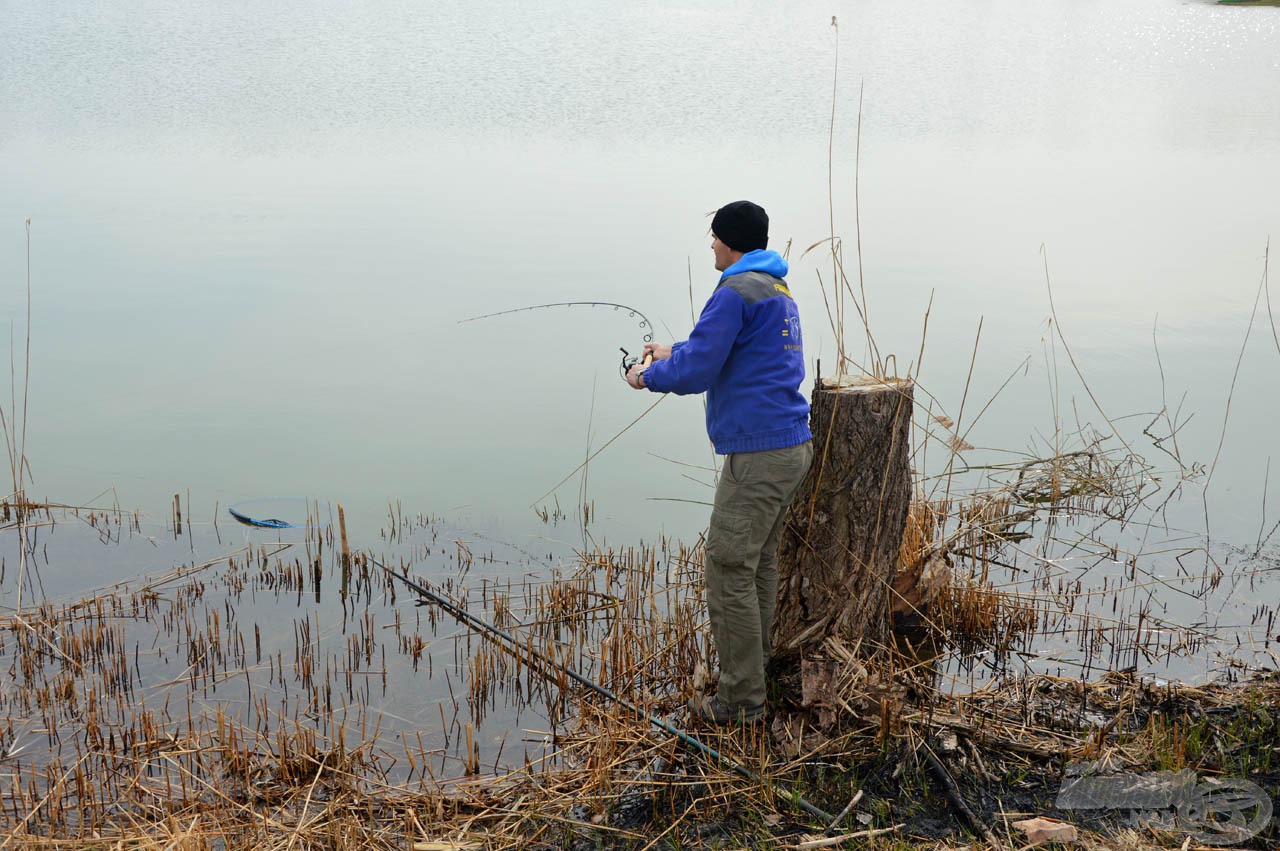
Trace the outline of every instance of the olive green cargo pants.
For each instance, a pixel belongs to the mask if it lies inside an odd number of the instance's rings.
[[[770,656],[770,635],[776,603],[778,579],[777,554],[786,513],[813,460],[812,442],[781,449],[728,455],[717,485],[706,545],[705,576],[709,616],[720,665],[718,698],[734,709],[761,707],[765,699],[764,670]]]

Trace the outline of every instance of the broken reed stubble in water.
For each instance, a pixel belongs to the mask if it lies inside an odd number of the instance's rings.
[[[499,704],[544,705],[555,750],[520,765],[502,781],[561,814],[584,801],[604,813],[622,788],[656,788],[654,778],[693,770],[641,725],[502,659],[465,635],[453,640],[451,672],[466,671],[467,701],[439,704],[440,734],[427,741],[420,730],[396,731],[368,702],[390,679],[387,649],[410,672],[425,658],[427,672],[438,670],[424,628],[434,630],[434,613],[390,605],[394,590],[375,579],[357,552],[340,632],[323,611],[302,612],[283,633],[239,620],[255,597],[303,606],[323,582],[323,560],[341,557],[330,529],[300,545],[255,547],[216,561],[186,566],[148,584],[125,586],[62,607],[42,606],[29,630],[10,619],[0,633],[1,651],[17,661],[15,688],[4,697],[0,745],[21,748],[8,802],[23,835],[72,836],[132,829],[116,818],[124,801],[140,824],[160,825],[162,812],[187,812],[204,795],[204,819],[259,838],[279,829],[243,810],[292,800],[298,810],[309,792],[369,801],[401,794],[440,807],[424,824],[447,826],[463,777],[482,779],[489,759],[485,720]],[[540,569],[520,579],[476,577],[474,572],[497,562],[475,541],[440,544],[435,526],[392,513],[402,545],[448,562],[462,582],[445,580],[453,593],[523,637],[529,648],[565,661],[657,712],[675,712],[691,692],[689,671],[712,668],[699,589],[701,551],[673,542],[584,553],[570,574],[548,580]],[[1012,624],[989,612],[1013,598],[997,589],[987,571],[1020,523],[1046,492],[1081,514],[1105,489],[1074,486],[1044,463],[1047,492],[1024,470],[1011,488],[951,502],[949,517],[964,517],[965,535],[950,541],[962,589],[931,612],[955,637],[974,631],[973,647],[1009,652],[1032,638],[1015,633],[1034,624],[1011,609]],[[785,782],[796,782],[806,769],[777,754],[807,739],[769,731],[722,739],[719,746]],[[701,765],[715,791],[704,804],[714,810],[731,789],[769,808],[768,795]],[[933,507],[934,534],[907,527],[910,546],[938,547],[944,524]],[[911,706],[900,705],[879,725],[891,742],[903,724],[914,725]],[[1098,619],[1078,632],[1082,644],[1104,643],[1115,630]],[[138,656],[155,651],[171,660],[160,682]],[[1123,639],[1123,653],[1160,637],[1141,627]],[[961,719],[969,711],[958,698],[929,698]],[[1073,598],[1061,593],[1033,602],[1048,623],[1054,602]],[[50,733],[38,754],[26,718]],[[223,700],[237,682],[245,684],[243,704]],[[94,518],[95,529],[124,523],[115,515]],[[1077,477],[1079,483],[1098,479],[1096,460]],[[483,823],[497,825],[506,817],[498,808]],[[656,773],[648,768],[659,755],[665,767]]]

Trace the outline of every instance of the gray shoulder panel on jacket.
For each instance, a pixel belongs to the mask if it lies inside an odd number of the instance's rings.
[[[790,297],[789,291],[782,280],[761,272],[751,271],[731,276],[723,282],[723,286],[730,288],[739,294],[749,305],[782,295]]]

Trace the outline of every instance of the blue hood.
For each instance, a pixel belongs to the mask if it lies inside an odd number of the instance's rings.
[[[756,249],[744,254],[742,258],[723,271],[720,279],[721,283],[730,276],[753,271],[763,272],[777,278],[785,278],[789,271],[789,264],[776,251],[765,249]]]

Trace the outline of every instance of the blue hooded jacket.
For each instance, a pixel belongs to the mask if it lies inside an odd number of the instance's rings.
[[[747,253],[723,273],[687,341],[674,343],[670,358],[653,362],[642,375],[646,386],[651,392],[685,394],[707,393],[706,427],[717,454],[763,451],[797,445],[811,439],[808,402],[799,391],[805,372],[799,312],[783,279],[789,270],[787,262],[773,250],[757,249]]]

